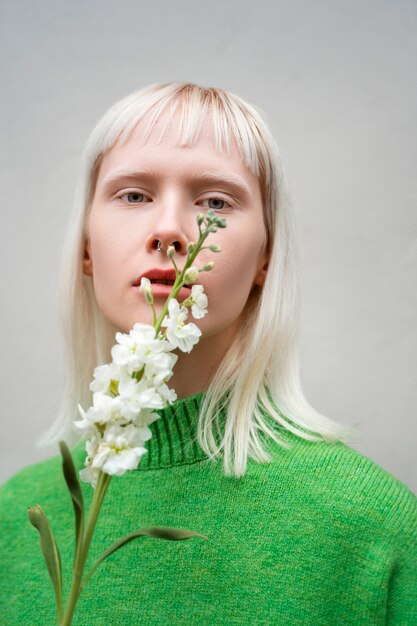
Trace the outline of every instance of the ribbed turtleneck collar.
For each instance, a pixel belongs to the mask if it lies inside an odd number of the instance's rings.
[[[151,439],[145,442],[146,452],[141,458],[137,471],[142,471],[191,464],[208,458],[197,442],[197,429],[199,410],[205,396],[204,392],[190,397],[177,400],[162,410],[154,411],[161,416],[149,425],[152,435]],[[86,456],[84,439],[76,445],[74,452],[82,467]],[[224,416],[219,414],[220,425],[224,425]]]
[[[156,411],[161,417],[149,425],[153,437],[144,444],[148,451],[141,459],[137,471],[141,471],[190,464],[208,458],[197,442],[197,426],[199,410],[205,394],[203,393],[177,400],[162,410]]]

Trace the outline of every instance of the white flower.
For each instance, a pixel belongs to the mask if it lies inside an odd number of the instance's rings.
[[[143,446],[143,439],[141,438],[139,429],[130,424],[124,427],[117,425],[113,425],[107,430],[94,455],[91,465],[92,469],[100,469],[106,474],[119,476],[123,474],[128,470],[136,469],[139,463],[140,459],[147,451]]]
[[[100,469],[91,467],[94,456],[98,449],[98,443],[100,439],[101,441],[101,437],[98,433],[98,437],[93,436],[91,440],[86,440],[86,447],[87,457],[85,463],[86,467],[82,469],[79,473],[80,477],[83,481],[92,483],[92,486],[95,488]]]
[[[100,469],[96,468],[92,468],[91,465],[87,465],[86,467],[81,470],[80,469],[79,475],[81,479],[85,482],[87,482],[91,483],[94,488],[96,487],[98,477]]]
[[[197,267],[193,266],[191,266],[185,271],[184,276],[184,282],[185,284],[189,284],[194,282],[198,280],[199,275],[199,271]]]
[[[149,381],[150,385],[158,387],[169,380],[173,373],[173,368],[178,358],[178,356],[170,352],[154,354],[152,360],[145,364],[144,377]]]
[[[190,352],[195,344],[198,342],[201,335],[200,329],[194,323],[184,324],[184,323],[188,316],[188,312],[186,308],[180,306],[177,300],[171,299],[168,305],[169,314],[162,323],[162,326],[167,328],[166,332],[169,342],[177,347],[184,352]]]
[[[158,388],[151,387],[146,379],[138,381],[127,376],[122,378],[119,384],[120,402],[120,414],[129,421],[135,418],[143,408],[158,409],[162,409],[166,404],[165,400],[160,396]]]
[[[113,363],[101,365],[95,368],[94,373],[94,379],[90,384],[90,389],[94,392],[101,392],[106,394],[110,393],[115,394],[117,393],[118,383],[124,371],[124,370],[120,365]]]
[[[192,288],[191,298],[194,303],[191,308],[191,311],[194,318],[197,319],[203,318],[207,314],[207,310],[208,300],[207,296],[204,292],[204,289],[202,285],[194,285]]]
[[[146,363],[152,361],[155,354],[171,350],[174,346],[170,345],[166,340],[162,341],[155,336],[155,330],[153,326],[140,323],[136,323],[128,335],[120,332],[116,333],[116,338],[118,345],[113,346],[111,352],[113,360],[118,366],[124,366],[129,374],[137,371],[141,371]]]
[[[95,423],[91,421],[87,418],[87,413],[85,412],[80,404],[78,404],[78,408],[79,412],[82,417],[82,420],[77,420],[73,422],[73,426],[77,432],[85,437],[99,437],[100,433]]]
[[[138,430],[139,435],[144,442],[149,440],[152,436],[152,432],[148,427],[151,423],[160,418],[159,414],[153,412],[149,409],[142,409],[138,415],[132,422]]]
[[[177,398],[177,395],[174,389],[169,388],[166,384],[162,384],[158,387],[158,391],[161,396],[165,401],[166,403],[170,403],[174,402]]]
[[[74,426],[81,432],[87,431],[88,432],[95,431],[91,427],[95,424],[99,424],[101,425],[119,420],[123,417],[120,412],[121,406],[121,401],[120,396],[112,397],[100,392],[93,393],[93,406],[89,408],[86,413],[79,404],[78,408],[83,419],[79,421],[74,421]]]

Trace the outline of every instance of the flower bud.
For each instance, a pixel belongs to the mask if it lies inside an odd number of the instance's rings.
[[[219,252],[221,251],[221,247],[219,245],[213,244],[209,246],[209,249],[213,252]]]
[[[199,275],[199,271],[197,267],[193,266],[191,266],[185,271],[184,276],[184,280],[185,284],[193,283],[193,282],[197,281]]]
[[[187,253],[192,253],[194,251],[195,247],[196,244],[193,242],[189,242],[187,245]]]
[[[141,283],[139,289],[144,293],[145,299],[148,304],[153,304],[153,295],[151,285],[151,283],[149,279],[145,277],[141,278]]]
[[[197,223],[199,226],[203,223],[204,219],[204,215],[201,213],[200,212],[197,216]]]
[[[215,265],[213,261],[211,261],[205,265],[202,269],[201,271],[211,271],[214,267]]]
[[[167,249],[167,255],[169,259],[173,259],[173,258],[175,254],[175,247],[173,245],[169,245]]]

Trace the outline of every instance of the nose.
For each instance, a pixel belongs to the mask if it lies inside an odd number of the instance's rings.
[[[155,209],[155,220],[151,231],[146,239],[146,248],[148,252],[157,251],[166,252],[169,245],[173,245],[177,254],[187,254],[187,245],[189,241],[187,234],[187,228],[185,210],[185,201],[178,197],[165,198],[163,203]]]

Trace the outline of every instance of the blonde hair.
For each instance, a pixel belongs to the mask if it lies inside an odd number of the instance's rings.
[[[51,446],[63,437],[70,444],[76,440],[72,427],[79,403],[86,407],[91,403],[90,383],[94,368],[100,363],[108,362],[117,329],[105,319],[97,305],[91,279],[82,273],[82,263],[86,232],[86,220],[94,192],[96,179],[102,157],[118,141],[126,141],[138,122],[148,113],[149,122],[144,142],[162,112],[168,110],[168,123],[176,110],[180,110],[179,145],[190,145],[198,138],[202,118],[211,115],[216,151],[228,150],[234,141],[247,167],[260,179],[270,259],[265,284],[251,295],[250,314],[242,325],[211,382],[200,411],[197,430],[198,443],[210,459],[223,457],[225,475],[244,476],[249,458],[261,463],[272,460],[260,439],[266,435],[284,447],[289,445],[276,435],[282,427],[307,440],[336,442],[352,435],[353,427],[340,425],[315,411],[303,396],[299,375],[299,285],[294,244],[294,228],[284,171],[276,144],[260,113],[240,98],[224,90],[182,83],[153,85],[129,95],[112,106],[93,129],[82,153],[78,186],[61,264],[59,303],[67,361],[66,382],[60,415],[39,441],[41,447]],[[218,417],[219,407],[226,410],[225,428],[220,440],[216,437],[214,427],[220,434]]]

